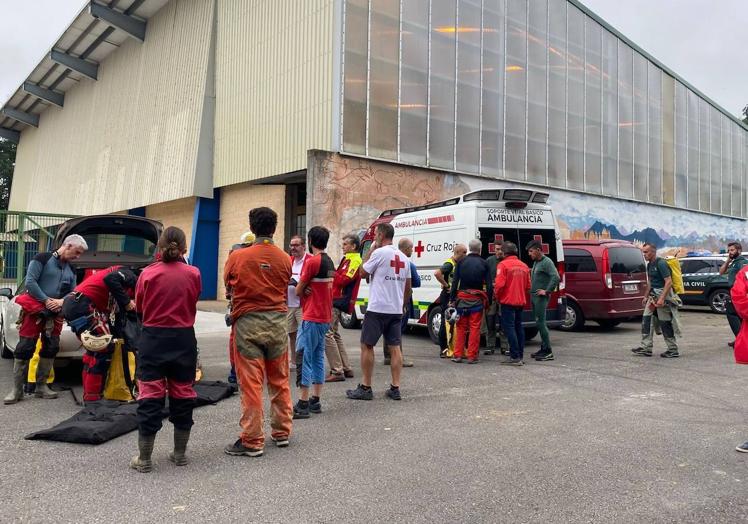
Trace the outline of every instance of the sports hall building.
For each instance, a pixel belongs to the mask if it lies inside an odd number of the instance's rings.
[[[726,240],[743,237],[748,206],[748,127],[575,0],[96,0],[82,10],[0,111],[0,137],[19,142],[10,210],[75,214],[134,213],[182,227],[188,233],[191,257],[199,259],[208,298],[222,296],[221,269],[229,248],[247,228],[247,210],[265,204],[279,211],[278,243],[316,223],[333,230],[332,256],[338,256],[337,236],[366,228],[382,210],[426,204],[480,188],[512,186],[548,187],[564,238],[607,237],[654,242],[663,250],[719,249]]]

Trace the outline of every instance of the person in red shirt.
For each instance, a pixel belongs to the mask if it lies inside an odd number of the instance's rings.
[[[232,290],[232,318],[236,345],[235,364],[241,395],[241,434],[239,439],[224,448],[227,455],[258,457],[264,453],[265,436],[264,431],[263,391],[266,380],[271,406],[271,436],[277,447],[288,447],[292,426],[292,411],[290,387],[288,378],[289,370],[286,324],[288,284],[291,279],[291,263],[288,255],[274,244],[272,238],[277,226],[277,214],[271,208],[261,207],[250,210],[249,217],[250,228],[256,239],[252,246],[231,253],[224,267],[224,284]]]
[[[313,255],[304,265],[296,291],[297,295],[301,297],[302,323],[297,335],[297,354],[303,353],[300,392],[300,398],[294,409],[294,418],[310,418],[310,413],[321,413],[320,394],[325,378],[325,336],[329,329],[332,316],[332,284],[335,274],[335,265],[325,251],[329,238],[329,230],[320,226],[313,226],[308,233],[308,239]],[[313,390],[311,400],[309,396],[310,384]]]
[[[136,271],[120,266],[114,266],[95,272],[75,288],[73,292],[64,298],[62,308],[63,316],[73,331],[82,341],[84,348],[82,379],[84,403],[100,400],[104,386],[104,381],[111,362],[113,350],[111,331],[117,331],[116,326],[110,325],[110,313],[116,303],[117,326],[123,323],[125,312],[134,312],[135,308],[134,295],[137,278]]]
[[[156,435],[162,426],[162,414],[167,393],[169,397],[169,419],[174,426],[174,448],[168,458],[178,466],[187,465],[186,448],[193,422],[192,416],[196,395],[193,387],[197,363],[197,346],[194,330],[197,303],[201,290],[201,277],[198,269],[185,263],[183,257],[186,252],[186,237],[181,229],[172,226],[165,229],[157,243],[162,259],[144,269],[137,283],[135,297],[136,309],[141,315],[143,327],[138,343],[138,361],[137,374],[139,390],[137,416],[139,435],[138,441],[139,455],[132,458],[130,466],[140,472],[149,472],[152,468],[151,457]]]
[[[515,243],[509,242],[503,242],[503,248],[504,258],[497,267],[496,279],[494,285],[494,292],[496,300],[501,306],[501,324],[510,346],[510,356],[500,364],[519,366],[524,365],[523,359],[524,343],[524,330],[522,326],[522,317],[524,308],[527,303],[528,293],[531,287],[530,270],[528,266],[518,258],[518,249]]]

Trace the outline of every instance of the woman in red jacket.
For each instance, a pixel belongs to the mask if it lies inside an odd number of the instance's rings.
[[[199,270],[185,263],[183,257],[186,252],[186,240],[184,232],[176,227],[167,227],[157,243],[162,259],[144,269],[138,281],[136,289],[136,309],[142,317],[143,330],[138,343],[138,365],[137,374],[139,391],[137,415],[139,434],[138,442],[139,454],[131,459],[130,466],[140,472],[149,472],[152,468],[151,457],[156,434],[162,427],[162,413],[167,393],[169,397],[169,420],[174,424],[174,450],[169,455],[170,460],[179,466],[188,464],[185,452],[193,422],[192,417],[196,394],[193,388],[197,359],[197,346],[194,331],[197,301],[201,291],[201,280]]]

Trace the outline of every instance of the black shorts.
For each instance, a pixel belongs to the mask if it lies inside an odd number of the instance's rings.
[[[197,345],[193,328],[175,328],[143,327],[138,343],[137,379],[144,381],[152,381],[166,378],[181,382],[194,381],[197,361]]]
[[[364,317],[361,332],[361,343],[372,346],[377,346],[380,337],[384,336],[385,344],[389,346],[401,346],[401,328],[402,314],[389,314],[367,311]]]

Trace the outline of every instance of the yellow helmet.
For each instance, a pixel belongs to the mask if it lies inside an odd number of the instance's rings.
[[[251,244],[255,241],[256,237],[253,233],[248,231],[248,232],[243,233],[240,238],[240,243],[246,245]]]

